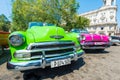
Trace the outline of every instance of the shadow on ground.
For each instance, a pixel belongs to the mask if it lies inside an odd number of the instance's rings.
[[[54,68],[52,69],[48,67],[44,69],[38,69],[30,71],[24,72],[23,76],[24,80],[42,80],[48,78],[54,79],[57,75],[58,77],[72,72],[75,70],[79,70],[79,68],[81,68],[85,63],[83,59],[84,58],[81,58],[76,61],[77,62],[72,62],[72,64],[70,65],[60,67]]]
[[[106,54],[111,53],[109,51],[105,50],[99,50],[95,49],[97,50],[85,50],[85,53],[88,54]]]
[[[5,50],[3,53],[0,53],[0,65],[4,64],[3,63],[7,62],[9,57],[10,57],[10,51],[9,50]],[[0,51],[1,52],[1,49]]]

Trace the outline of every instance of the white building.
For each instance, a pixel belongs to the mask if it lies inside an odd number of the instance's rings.
[[[100,8],[96,10],[88,12],[87,12],[79,15],[82,16],[83,16],[89,19],[90,19],[90,27],[87,28],[89,32],[93,33],[97,33],[109,35],[114,35],[116,32],[117,23],[116,14],[117,11],[116,0],[103,0],[104,5]]]

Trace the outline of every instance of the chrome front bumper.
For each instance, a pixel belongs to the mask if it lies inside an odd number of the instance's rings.
[[[57,57],[51,58],[45,59],[47,58],[43,58],[39,60],[33,60],[25,62],[8,62],[7,64],[7,68],[10,70],[16,70],[23,71],[32,69],[41,68],[45,68],[46,66],[50,66],[51,64],[50,65],[51,61],[53,61],[60,60],[70,58],[72,62],[73,61],[74,61],[81,57],[83,57],[81,56],[85,53],[84,52],[80,52],[80,53],[69,54],[69,55]]]
[[[105,45],[88,45],[82,44],[81,47],[82,45],[82,49],[104,49],[110,47],[111,43],[109,43]]]
[[[109,47],[110,46],[102,47],[87,47],[83,46],[82,49],[104,49]]]

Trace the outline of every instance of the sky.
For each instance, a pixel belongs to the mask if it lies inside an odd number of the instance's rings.
[[[95,10],[101,7],[102,7],[103,4],[103,0],[77,0],[78,3],[79,1],[80,6],[78,10],[78,14],[79,14],[93,10]],[[8,19],[11,20],[12,8],[11,4],[12,5],[11,1],[13,0],[0,0],[0,15],[3,14],[5,14]],[[120,28],[120,14],[119,16],[120,12],[120,0],[117,0],[117,8],[118,6],[117,15],[117,21]]]
[[[12,8],[11,3],[12,5],[11,1],[13,0],[0,0],[0,16],[1,14],[5,14],[5,16],[10,20],[11,20]]]

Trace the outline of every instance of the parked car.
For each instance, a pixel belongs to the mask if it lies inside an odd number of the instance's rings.
[[[105,35],[97,34],[90,34],[87,30],[83,29],[72,29],[71,32],[76,33],[78,35],[80,35],[79,40],[80,38],[80,43],[82,47],[82,49],[86,50],[90,49],[89,50],[91,49],[94,50],[98,49],[96,50],[102,51],[106,48],[110,47],[110,41],[109,36]]]
[[[8,37],[10,33],[9,32],[1,31],[0,32],[0,42],[1,50],[0,54],[2,54],[4,52],[4,48],[7,48],[8,46]]]
[[[79,58],[81,58],[84,53],[84,52],[80,47],[80,45],[76,36],[75,35],[71,36],[72,34],[65,33],[65,31],[63,28],[52,25],[40,23],[38,22],[33,22],[31,23],[30,23],[29,27],[25,32],[23,31],[17,31],[10,34],[9,39],[9,43],[11,54],[11,58],[7,64],[7,68],[10,70],[17,70],[22,71],[39,68],[44,68],[48,66],[49,66],[52,68],[61,66],[71,64],[71,61],[75,61]]]
[[[115,45],[120,44],[120,36],[111,36],[111,45]]]

